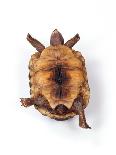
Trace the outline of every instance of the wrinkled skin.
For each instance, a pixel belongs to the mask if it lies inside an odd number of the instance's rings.
[[[77,52],[71,49],[78,42],[80,38],[78,34],[77,34],[72,38],[65,43],[61,33],[56,30],[54,30],[51,36],[50,42],[50,46],[48,47],[47,48],[37,40],[33,38],[32,38],[30,34],[27,35],[27,39],[31,44],[32,46],[36,48],[37,52],[33,55],[32,56],[29,64],[30,74],[29,72],[30,86],[30,90],[31,98],[21,98],[21,102],[24,107],[26,107],[34,105],[36,109],[40,111],[43,115],[49,116],[51,118],[58,120],[65,120],[74,117],[75,115],[79,115],[79,126],[83,128],[90,128],[86,121],[84,110],[88,104],[89,100],[90,92],[85,65],[85,61],[83,57],[80,52]]]

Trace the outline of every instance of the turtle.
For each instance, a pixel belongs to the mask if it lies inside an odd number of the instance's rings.
[[[87,73],[85,65],[85,60],[80,51],[76,51],[72,48],[80,39],[78,32],[75,36],[64,43],[64,39],[61,33],[56,29],[52,33],[50,39],[50,46],[46,47],[36,39],[32,37],[28,32],[27,39],[32,46],[37,50],[31,57],[29,64],[29,77],[30,83],[29,81],[30,91],[30,98],[20,98],[20,101],[24,107],[28,107],[33,105],[42,115],[47,116],[53,119],[61,121],[66,120],[72,118],[77,115],[79,115],[79,126],[86,129],[91,128],[87,123],[84,110],[87,106],[89,102],[90,94],[90,90],[88,82]]]

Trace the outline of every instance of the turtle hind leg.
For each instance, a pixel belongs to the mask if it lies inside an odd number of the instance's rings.
[[[21,100],[20,101],[22,104],[22,106],[27,107],[34,105],[34,99],[30,98],[20,98]]]
[[[38,97],[34,98],[19,98],[22,100],[20,101],[22,104],[22,106],[27,107],[34,105],[41,106],[39,107],[44,106],[46,106],[46,101],[44,96],[40,95]]]
[[[76,99],[74,103],[75,109],[76,111],[79,115],[79,126],[83,128],[86,128],[87,130],[87,128],[91,129],[91,127],[87,124],[85,115],[84,110],[82,104],[83,100],[81,96],[80,98]]]

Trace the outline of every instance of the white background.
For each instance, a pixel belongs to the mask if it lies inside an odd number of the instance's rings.
[[[115,144],[116,142],[116,118],[115,114],[116,102],[116,44],[116,7],[115,0],[47,0],[0,0],[0,98],[0,155],[35,155],[39,154],[46,155],[58,155],[63,154],[67,155],[74,154],[79,154],[83,155],[87,154],[91,155],[106,154],[116,154]],[[88,123],[92,128],[91,130],[87,130],[79,128],[78,123],[78,116],[70,120],[62,122],[55,121],[43,116],[36,110],[32,107],[26,109],[20,106],[19,97],[29,97],[28,72],[28,62],[31,55],[36,51],[26,40],[26,36],[28,32],[34,37],[43,43],[48,47],[51,33],[56,27],[63,35],[66,41],[77,33],[79,33],[81,38],[79,42],[75,45],[74,49],[81,51],[86,60],[86,63],[91,91],[91,96],[90,103],[86,110],[85,110]]]

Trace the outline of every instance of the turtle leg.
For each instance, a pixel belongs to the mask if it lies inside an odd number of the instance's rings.
[[[27,107],[32,106],[34,104],[35,100],[31,98],[19,98],[22,100],[20,101],[22,104],[22,106]]]
[[[27,107],[34,105],[41,106],[45,105],[46,107],[46,101],[44,96],[40,95],[38,97],[34,98],[19,98],[22,100],[20,101],[22,104],[22,106]]]
[[[83,128],[87,128],[91,129],[91,126],[90,128],[88,124],[87,124],[85,115],[83,105],[82,107],[83,103],[82,105],[83,100],[81,96],[80,98],[76,99],[74,103],[75,109],[76,111],[79,115],[79,126]]]
[[[77,33],[74,37],[67,41],[64,45],[70,48],[72,48],[80,39],[79,33],[78,35]]]
[[[42,52],[45,48],[45,46],[39,42],[39,41],[35,39],[34,39],[28,32],[27,39],[31,44],[34,48],[35,47],[38,52]]]

